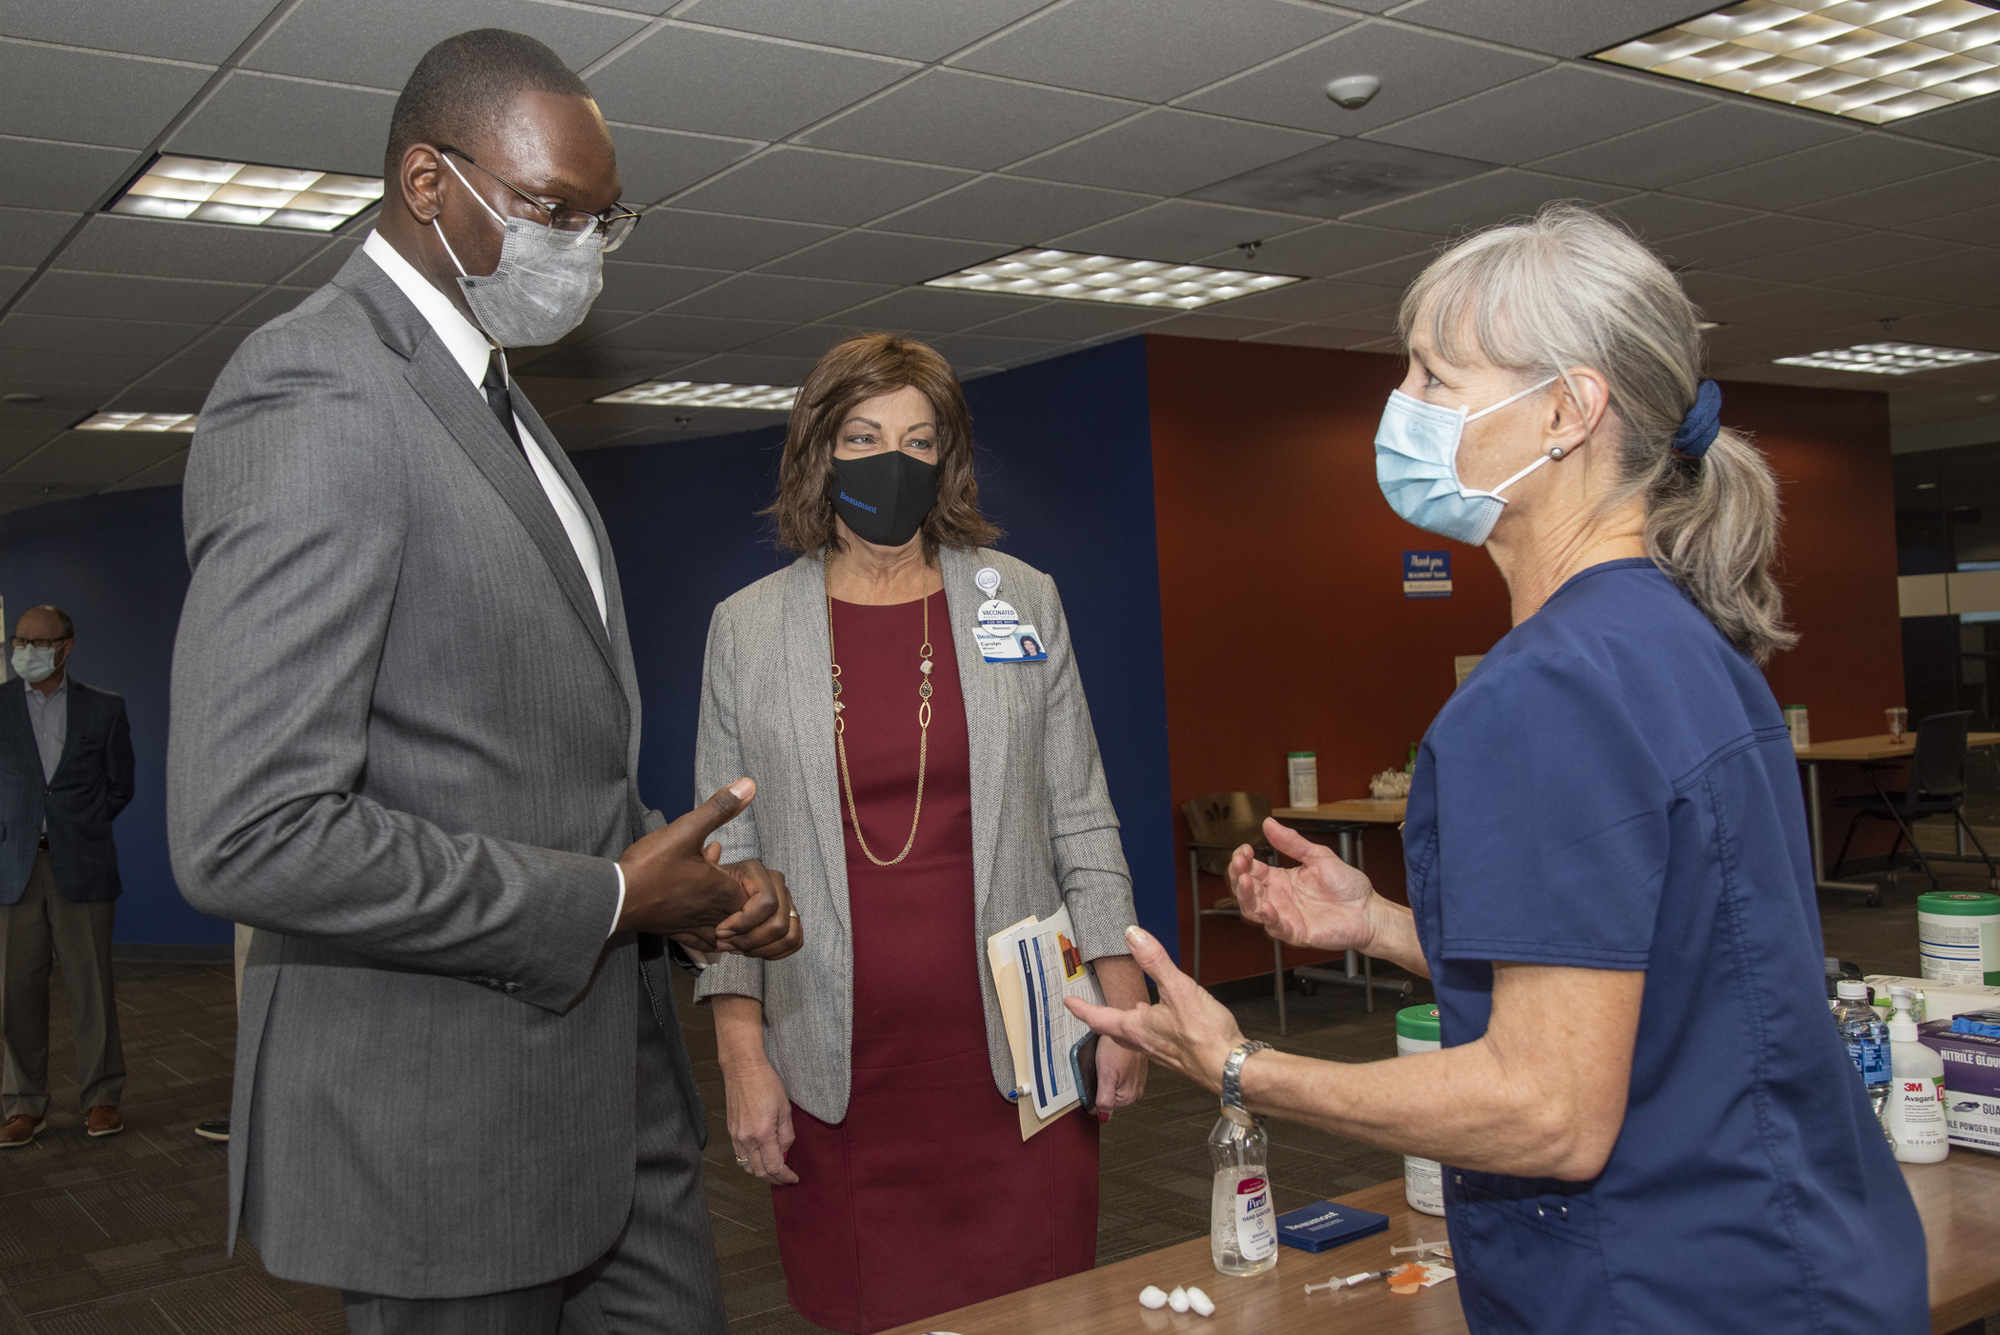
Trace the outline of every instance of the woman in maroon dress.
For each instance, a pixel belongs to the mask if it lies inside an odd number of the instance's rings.
[[[997,534],[977,509],[968,413],[949,365],[923,344],[873,335],[834,348],[809,375],[793,411],[773,514],[799,561],[725,601],[711,626],[697,763],[698,785],[722,770],[758,779],[756,809],[720,832],[727,859],[758,855],[788,876],[807,945],[784,962],[722,957],[702,975],[697,994],[713,1003],[737,1164],[770,1183],[791,1302],[809,1320],[842,1331],[873,1332],[1088,1268],[1095,1262],[1098,1119],[1140,1096],[1144,1058],[1112,1043],[1099,1048],[1099,1101],[1023,1140],[1012,1067],[986,958],[985,938],[1025,918],[1065,908],[1110,1005],[1130,1008],[1147,995],[1122,933],[1133,920],[1130,883],[1058,596],[1046,575],[982,546]],[[989,662],[972,635],[989,594],[1006,603],[1046,659]]]

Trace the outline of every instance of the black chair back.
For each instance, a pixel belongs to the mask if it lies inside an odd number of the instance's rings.
[[[1971,710],[1927,716],[1918,725],[1909,771],[1909,800],[1961,797],[1964,790],[1964,767]]]
[[[1265,793],[1238,791],[1206,794],[1190,799],[1182,805],[1193,844],[1211,846],[1197,851],[1202,874],[1214,876],[1225,873],[1234,849],[1246,842],[1261,853],[1271,846],[1261,827],[1273,808]]]

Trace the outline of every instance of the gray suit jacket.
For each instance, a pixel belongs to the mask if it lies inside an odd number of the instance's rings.
[[[720,831],[726,861],[757,856],[785,873],[805,928],[805,947],[781,962],[724,957],[701,974],[696,995],[739,994],[761,998],[766,1019],[765,1048],[794,1102],[825,1122],[844,1118],[850,1093],[852,955],[841,799],[836,764],[823,565],[818,557],[807,557],[735,594],[716,609],[709,634],[696,762],[696,790],[709,791],[745,773],[760,785],[750,811]],[[1085,958],[1128,954],[1123,930],[1135,920],[1130,875],[1054,580],[1010,556],[984,549],[940,554],[969,732],[976,936],[964,943],[964,964],[982,978],[991,1061],[997,1090],[1011,1090],[1015,1076],[986,956],[986,938],[1033,913],[1044,917],[1067,904]],[[1002,596],[1045,635],[1046,663],[986,664],[970,632],[983,596],[972,581],[981,565],[999,570]]]
[[[275,1275],[402,1298],[452,1297],[523,1287],[572,1274],[610,1248],[629,1213],[635,1174],[634,1086],[641,963],[633,934],[607,938],[617,907],[616,854],[658,819],[635,788],[641,706],[608,536],[581,482],[531,406],[519,412],[587,513],[603,558],[609,633],[570,542],[531,469],[428,323],[369,257],[357,251],[331,283],[242,343],[205,404],[185,475],[184,518],[192,575],[175,652],[168,782],[169,845],[181,891],[198,909],[257,928],[244,978],[230,1152],[232,1246],[238,1218]],[[678,1051],[663,963],[653,958],[655,1011]],[[678,1073],[688,1105],[699,1107],[684,1055]]]

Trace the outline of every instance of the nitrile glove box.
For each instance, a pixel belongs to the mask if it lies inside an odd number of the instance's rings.
[[[1952,1146],[2000,1154],[2000,1038],[1952,1031],[1951,1019],[1925,1021],[1919,1028],[1920,1041],[1938,1052],[1943,1062],[1948,1141]]]
[[[1306,1207],[1278,1216],[1276,1221],[1279,1240],[1286,1245],[1313,1253],[1324,1251],[1356,1239],[1386,1230],[1389,1218],[1381,1214],[1342,1206],[1323,1200]]]

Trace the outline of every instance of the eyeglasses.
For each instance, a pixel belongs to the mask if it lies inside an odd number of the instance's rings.
[[[38,649],[48,649],[56,647],[68,642],[69,636],[44,639],[25,639],[18,636],[10,638],[11,647],[15,649],[22,649],[32,647]]]
[[[624,204],[614,204],[600,213],[590,213],[547,205],[520,187],[486,168],[461,150],[445,145],[438,145],[439,151],[453,154],[500,183],[545,215],[562,248],[575,248],[594,232],[602,234],[602,250],[609,253],[622,245],[642,215]]]

